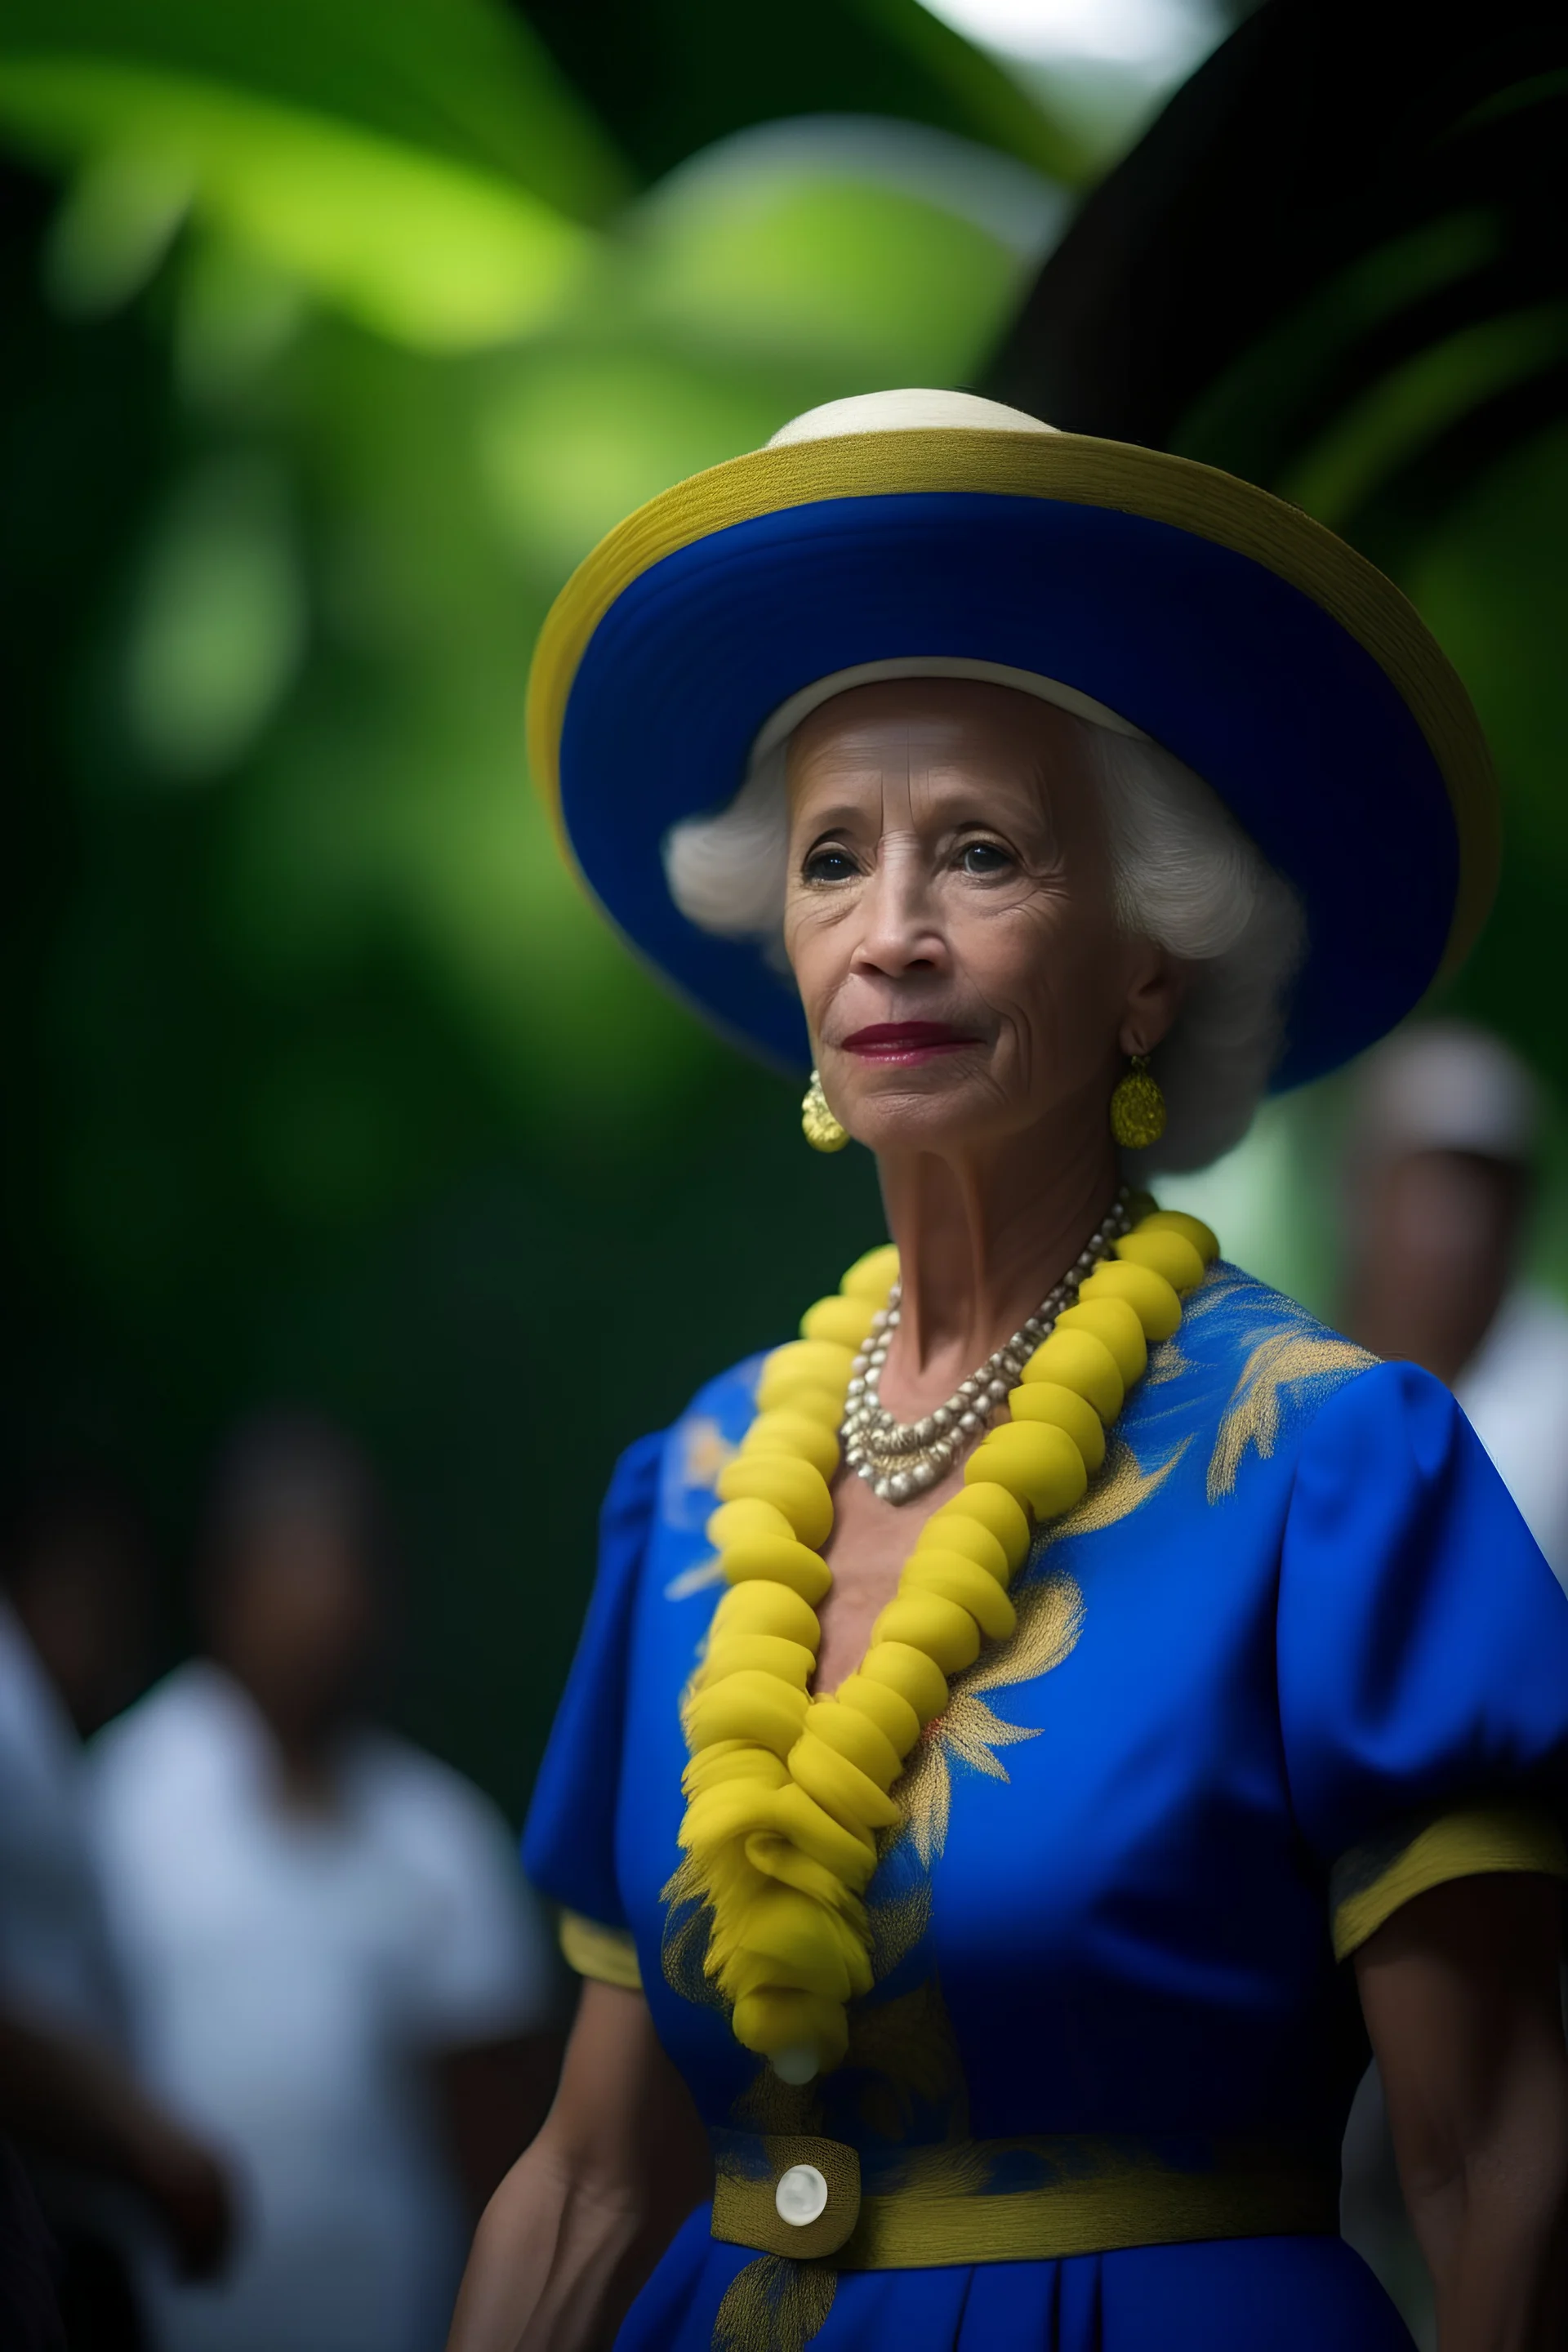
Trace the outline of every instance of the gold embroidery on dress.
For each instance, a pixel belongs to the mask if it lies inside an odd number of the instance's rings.
[[[765,2135],[793,2137],[822,2135],[826,2127],[820,2075],[805,2085],[788,2085],[774,2073],[770,2063],[761,2063],[748,2084],[731,2104],[729,2120],[734,2128]]]
[[[682,1431],[680,1482],[684,1487],[709,1490],[715,1486],[720,1472],[738,1454],[739,1447],[723,1435],[719,1423],[710,1415],[692,1417]]]
[[[1064,1574],[1048,1576],[1015,1590],[1019,1623],[1010,1641],[993,1657],[954,1679],[945,1713],[928,1726],[893,1794],[903,1811],[907,1831],[921,1866],[928,1870],[944,1851],[951,1807],[952,1775],[955,1766],[1005,1782],[1010,1777],[996,1750],[1038,1736],[1037,1729],[1005,1722],[980,1694],[1045,1674],[1068,1655],[1079,1635],[1085,1608],[1076,1580]]]
[[[718,2309],[711,2341],[713,2352],[800,2352],[821,2329],[830,2312],[837,2288],[837,2274],[830,2267],[766,2254],[746,2265],[731,2283]]]
[[[927,1977],[901,1996],[858,2005],[850,2011],[850,2042],[844,2067],[856,2080],[856,2106],[861,2126],[871,2137],[894,2145],[930,2141],[931,2119],[940,2117],[945,2140],[954,2143],[967,2138],[970,2127],[968,2090],[957,2042],[936,1978]]]
[[[1218,1309],[1230,1304],[1239,1292],[1257,1292],[1260,1287],[1256,1279],[1222,1261],[1210,1268],[1203,1282],[1183,1299],[1182,1328],[1189,1331],[1195,1321],[1210,1317]]]
[[[869,1954],[874,1982],[883,1982],[924,1937],[930,1926],[932,1899],[931,1880],[925,1865],[901,1829],[880,1835],[884,1857],[891,1851],[893,1858],[867,1896],[867,1908],[870,1937]]]
[[[1037,1679],[1063,1662],[1080,1638],[1085,1605],[1079,1586],[1067,1572],[1043,1568],[1050,1545],[1110,1528],[1142,1507],[1172,1475],[1191,1440],[1184,1440],[1153,1470],[1145,1473],[1124,1441],[1113,1439],[1103,1468],[1080,1505],[1050,1530],[1023,1581],[1014,1591],[1018,1622],[1013,1636],[952,1682],[947,1710],[927,1728],[909,1767],[894,1790],[920,1860],[928,1869],[945,1849],[954,1767],[1005,1781],[1011,1777],[996,1750],[1038,1736],[1038,1727],[1016,1726],[997,1715],[983,1695]]]
[[[1188,1330],[1194,1320],[1207,1315],[1230,1299],[1239,1288],[1250,1286],[1250,1279],[1221,1262],[1208,1268],[1200,1285],[1184,1297],[1182,1328]],[[1140,1384],[1141,1392],[1172,1383],[1194,1369],[1193,1360],[1183,1352],[1179,1333],[1150,1349],[1144,1375]]]
[[[687,1598],[698,1591],[723,1582],[723,1573],[719,1555],[714,1553],[679,1572],[666,1584],[662,1597],[670,1601],[679,1601]]]
[[[1272,1455],[1282,1423],[1280,1389],[1335,1376],[1345,1379],[1379,1360],[1362,1348],[1324,1329],[1298,1309],[1282,1326],[1248,1335],[1254,1341],[1218,1429],[1206,1478],[1207,1501],[1212,1505],[1233,1494],[1240,1468],[1249,1446],[1265,1461]]]
[[[1111,1436],[1104,1465],[1081,1502],[1048,1530],[1045,1546],[1103,1531],[1143,1507],[1169,1479],[1192,1442],[1189,1434],[1152,1469],[1145,1471],[1123,1438]],[[1029,1678],[1043,1668],[1028,1666],[1023,1674],[996,1674],[995,1684]],[[999,1653],[994,1664],[1011,1663],[1011,1643]],[[975,1673],[986,1671],[984,1661]]]
[[[1145,1375],[1141,1385],[1143,1390],[1166,1385],[1181,1377],[1192,1369],[1190,1360],[1184,1355],[1176,1337],[1157,1344],[1149,1350]]]
[[[666,1982],[677,1995],[698,2005],[723,2010],[723,1999],[704,1968],[709,1938],[709,1916],[698,1866],[690,1856],[684,1856],[659,1894],[665,1908],[660,1962]]]
[[[893,1794],[904,1813],[868,1897],[875,1971],[879,1978],[889,1973],[925,1933],[931,1908],[930,1868],[944,1851],[950,1816],[953,1771],[962,1769],[1006,1782],[1011,1778],[997,1750],[1039,1736],[1039,1727],[1011,1724],[989,1705],[985,1695],[1036,1680],[1063,1662],[1079,1642],[1086,1610],[1081,1590],[1070,1574],[1045,1566],[1052,1543],[1109,1528],[1144,1506],[1172,1475],[1192,1440],[1184,1439],[1154,1469],[1144,1471],[1124,1441],[1113,1438],[1103,1467],[1081,1504],[1049,1530],[1022,1581],[1013,1589],[1018,1622],[1012,1636],[953,1680],[944,1714],[928,1726]],[[920,1866],[919,1874],[896,1868],[906,1838]]]

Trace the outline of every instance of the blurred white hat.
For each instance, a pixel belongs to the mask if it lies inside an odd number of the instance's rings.
[[[1394,1158],[1428,1150],[1467,1152],[1521,1165],[1530,1165],[1535,1155],[1541,1112],[1539,1090],[1531,1075],[1512,1050],[1487,1031],[1456,1021],[1434,1021],[1401,1030],[1365,1058],[1359,1076],[1354,1149],[1362,1160]]]

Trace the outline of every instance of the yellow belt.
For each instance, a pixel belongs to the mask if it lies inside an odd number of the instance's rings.
[[[1338,2168],[1333,2157],[1302,2146],[1231,2141],[1163,2144],[1080,2136],[963,2142],[865,2158],[843,2143],[815,2136],[766,2136],[719,2130],[712,2135],[716,2174],[711,2235],[764,2252],[810,2259],[831,2258],[835,2269],[878,2270],[1057,2258],[1146,2245],[1260,2235],[1338,2232]]]

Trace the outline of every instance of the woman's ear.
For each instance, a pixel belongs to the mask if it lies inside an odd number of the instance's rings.
[[[1168,1034],[1180,1010],[1188,982],[1188,968],[1167,950],[1151,945],[1134,977],[1127,996],[1117,1040],[1121,1054],[1145,1055],[1152,1052]]]

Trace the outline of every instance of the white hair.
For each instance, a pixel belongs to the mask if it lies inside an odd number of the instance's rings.
[[[1150,1062],[1167,1099],[1167,1125],[1159,1144],[1132,1157],[1137,1171],[1186,1171],[1205,1166],[1241,1140],[1264,1090],[1281,1044],[1287,993],[1303,948],[1306,924],[1298,897],[1198,776],[1159,745],[1074,719],[1089,756],[1108,827],[1117,917],[1124,929],[1161,946],[1188,968],[1188,983],[1177,1019]],[[664,841],[664,863],[672,898],[688,919],[720,937],[756,940],[773,962],[783,966],[782,926],[787,875],[787,739],[763,751],[732,803],[719,814],[678,823]]]

